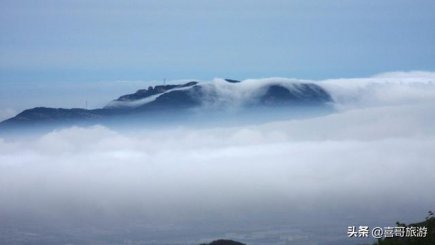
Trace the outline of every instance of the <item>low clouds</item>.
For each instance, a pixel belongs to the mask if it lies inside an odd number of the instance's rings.
[[[8,221],[9,233],[1,239],[36,239],[16,232],[23,231],[36,233],[40,239],[76,239],[80,241],[119,242],[122,237],[128,237],[135,241],[175,242],[196,243],[207,237],[225,237],[228,232],[238,231],[236,235],[246,242],[259,243],[258,237],[246,235],[250,232],[285,227],[286,233],[279,236],[271,235],[272,243],[279,244],[300,234],[291,229],[297,227],[306,235],[305,241],[323,242],[324,237],[311,233],[318,224],[329,224],[334,242],[346,236],[342,231],[349,225],[393,225],[397,221],[412,222],[421,219],[426,211],[433,208],[435,197],[427,194],[430,187],[435,185],[433,160],[435,156],[434,104],[431,90],[423,87],[428,96],[422,96],[407,85],[402,89],[396,88],[385,91],[383,87],[376,87],[377,104],[355,103],[328,115],[305,119],[279,121],[242,127],[185,127],[158,129],[139,129],[132,131],[117,131],[101,126],[83,128],[73,127],[25,139],[0,139],[0,217]],[[42,230],[26,226],[26,222],[49,228]],[[131,231],[138,231],[140,235],[133,237]],[[6,234],[7,229],[3,226],[1,233]],[[102,238],[101,233],[111,235]]]
[[[397,72],[385,73],[366,78],[340,79],[334,79],[319,81],[319,85],[321,85],[331,93],[337,105],[349,109],[356,107],[366,107],[396,105],[404,105],[428,103],[433,104],[435,101],[435,73],[431,72],[419,72]]]
[[[336,109],[349,109],[361,107],[370,107],[404,105],[408,105],[426,103],[435,103],[435,72],[414,71],[412,72],[393,72],[380,74],[366,78],[352,78],[321,80],[304,80],[300,79],[275,77],[258,79],[248,79],[244,80],[240,83],[230,83],[221,78],[216,78],[211,81],[204,81],[200,82],[202,92],[206,95],[202,102],[204,107],[222,107],[234,110],[255,100],[260,96],[265,93],[265,88],[272,85],[279,85],[285,87],[296,94],[302,90],[297,84],[307,84],[314,83],[327,90],[333,98]],[[151,96],[140,100],[116,102],[116,106],[138,106],[155,100],[158,96]],[[177,83],[186,82],[189,80],[181,80]],[[210,99],[207,101],[207,94]]]

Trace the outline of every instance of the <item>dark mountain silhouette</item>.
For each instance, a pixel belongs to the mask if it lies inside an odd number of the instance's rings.
[[[422,234],[417,232],[411,236],[405,232],[404,237],[398,236],[389,237],[380,239],[372,245],[435,245],[435,219],[434,214],[431,210],[427,213],[429,214],[424,221],[412,224],[407,225],[403,223],[397,222],[395,227],[402,227],[405,229],[410,228],[408,229],[416,228],[420,229],[422,228],[426,231]]]
[[[161,85],[139,90],[134,93],[121,96],[102,108],[89,110],[78,108],[73,109],[38,107],[26,110],[11,118],[0,123],[0,130],[16,127],[53,124],[66,125],[104,123],[111,122],[114,118],[125,120],[134,116],[141,116],[143,121],[156,120],[159,116],[163,115],[167,118],[173,116],[174,118],[188,115],[193,110],[203,108],[205,113],[212,113],[212,110],[222,111],[235,106],[229,102],[222,103],[228,99],[215,88],[209,84],[202,84],[192,81],[184,84],[174,85]],[[300,106],[324,106],[333,101],[331,97],[322,87],[313,83],[292,83],[287,86],[274,82],[264,85],[252,92],[251,97],[239,105],[246,109],[259,108],[265,108],[269,110],[279,107],[285,107]],[[224,80],[231,84],[230,89],[237,90],[244,82],[228,79]]]
[[[207,244],[200,244],[203,245],[246,245],[246,244],[231,240],[226,240],[220,239],[222,240],[217,240]]]
[[[223,79],[227,82],[232,83],[239,83],[242,81],[231,79]]]
[[[153,95],[155,95],[163,93],[172,89],[179,88],[191,87],[192,86],[197,85],[198,82],[196,82],[192,81],[185,84],[177,85],[160,85],[153,87],[151,86],[147,88],[149,89],[142,89],[132,94],[129,94],[121,96],[117,99],[114,101],[128,101],[137,100],[149,97]]]

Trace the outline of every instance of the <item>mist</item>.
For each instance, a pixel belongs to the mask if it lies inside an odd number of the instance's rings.
[[[197,244],[217,238],[229,238],[252,244],[357,244],[362,240],[346,239],[346,226],[355,225],[393,226],[396,221],[413,222],[422,220],[427,211],[433,209],[435,196],[430,194],[431,187],[435,185],[434,171],[435,147],[435,86],[433,73],[417,73],[411,74],[389,73],[368,78],[313,81],[328,90],[334,100],[335,112],[308,118],[289,118],[267,122],[228,126],[212,125],[200,127],[189,125],[118,130],[100,125],[59,129],[40,135],[0,139],[0,241],[7,243],[84,243],[111,244],[128,243],[151,244]],[[244,99],[245,88],[242,92],[228,95],[225,104]],[[226,85],[218,80],[211,84],[224,94]],[[267,83],[272,79],[261,79],[253,83]]]

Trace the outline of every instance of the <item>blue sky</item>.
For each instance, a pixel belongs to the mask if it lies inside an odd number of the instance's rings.
[[[338,1],[303,0],[297,1],[202,1],[198,0],[174,1],[116,1],[112,0],[100,1],[91,0],[59,1],[1,0],[0,5],[0,82],[93,82],[97,81],[182,79],[186,78],[209,79],[216,77],[227,77],[239,79],[276,76],[318,79],[323,78],[364,76],[381,72],[401,70],[435,70],[435,1],[430,0]]]

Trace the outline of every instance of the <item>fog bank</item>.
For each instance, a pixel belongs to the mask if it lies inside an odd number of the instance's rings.
[[[252,244],[284,244],[288,242],[304,244],[354,244],[360,240],[346,240],[347,225],[394,225],[396,221],[413,222],[421,220],[427,211],[433,209],[435,198],[429,191],[435,184],[433,158],[435,160],[434,97],[432,81],[420,81],[390,82],[387,78],[369,78],[356,81],[349,80],[349,86],[338,80],[320,81],[335,98],[337,111],[332,114],[311,118],[277,121],[240,127],[224,127],[214,126],[198,128],[191,126],[116,131],[102,126],[68,128],[33,137],[0,139],[0,241],[67,242],[116,244],[128,241],[146,244],[196,244],[211,238],[231,238]]]

